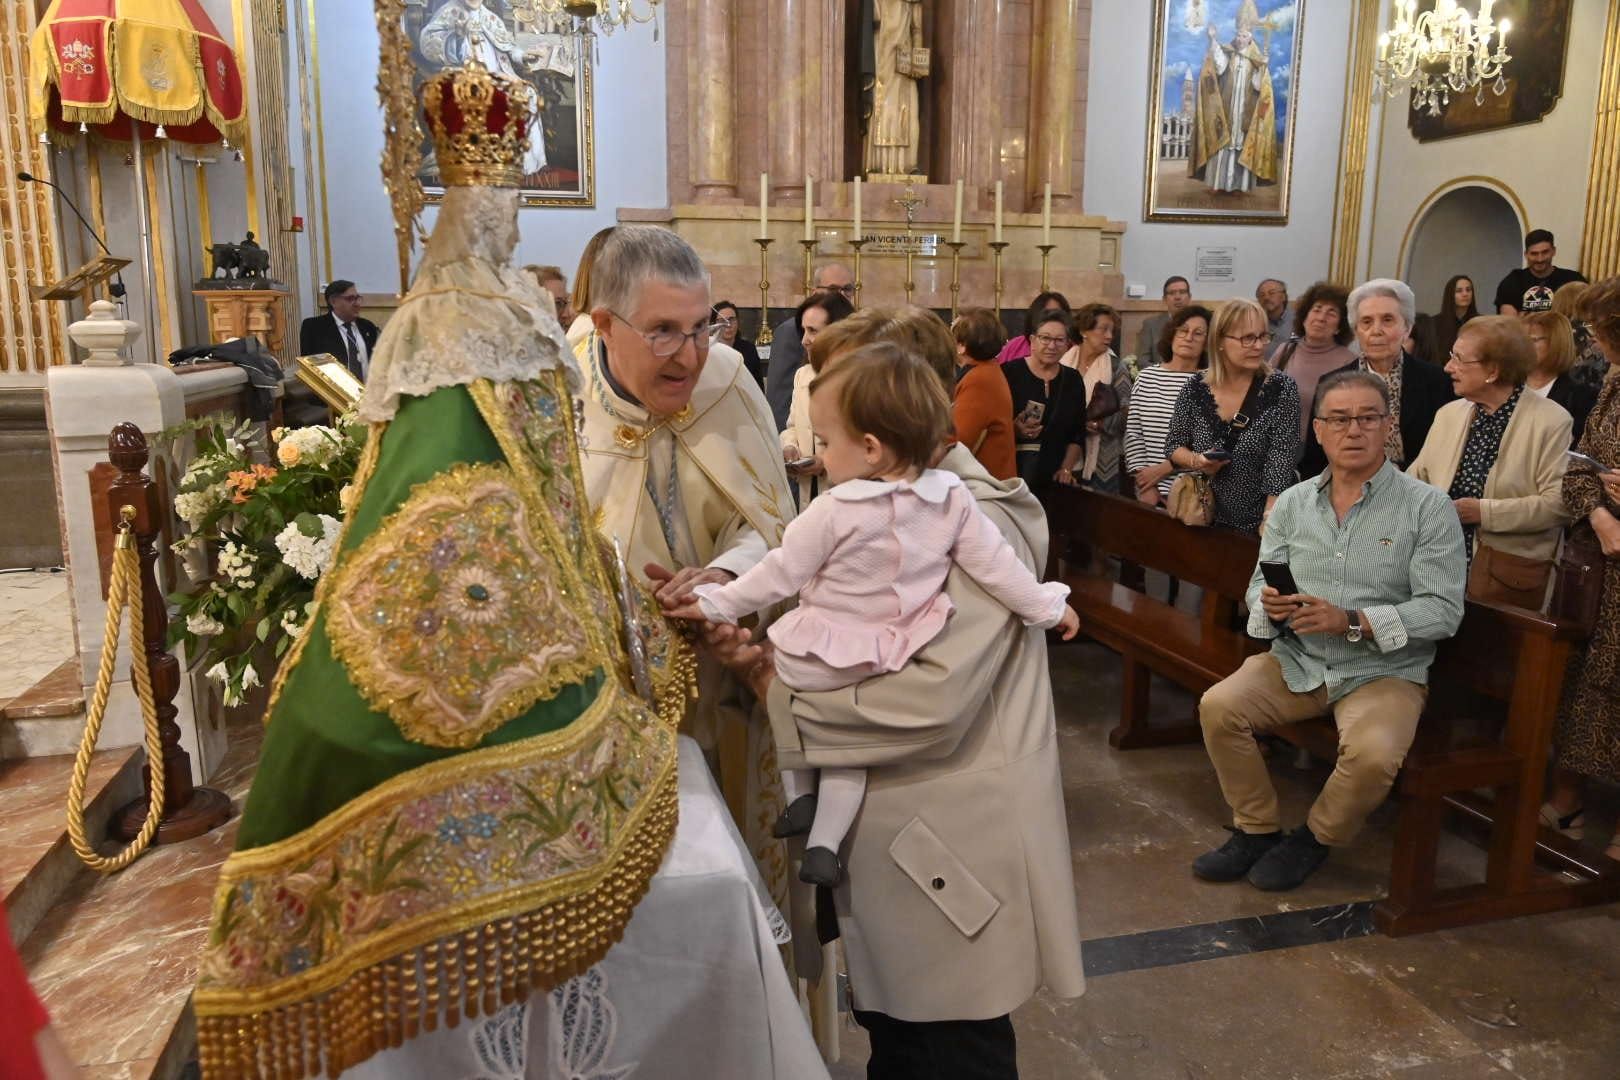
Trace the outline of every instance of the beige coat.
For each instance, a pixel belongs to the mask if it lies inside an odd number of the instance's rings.
[[[1076,997],[1084,991],[1079,928],[1043,630],[1028,629],[957,568],[946,583],[956,611],[948,627],[901,671],[837,691],[796,695],[777,680],[768,701],[782,767],[848,766],[870,768],[864,804],[844,847],[848,875],[834,895],[857,1007],[912,1021],[991,1018],[1014,1010],[1045,984],[1058,997]],[[1043,566],[1048,541],[1044,511],[1021,481],[998,482],[962,447],[954,447],[940,467],[958,473],[1028,567]]]
[[[1525,388],[1503,434],[1498,455],[1486,481],[1476,542],[1509,554],[1550,563],[1556,555],[1561,529],[1570,520],[1560,492],[1567,461],[1565,452],[1571,445],[1572,420],[1566,409]],[[1409,475],[1449,492],[1461,459],[1473,413],[1473,403],[1460,398],[1439,409],[1419,455],[1407,469]]]
[[[817,376],[807,361],[797,369],[794,374],[789,416],[787,426],[780,434],[781,444],[784,451],[789,447],[796,447],[801,458],[820,454],[824,446],[816,437],[812,429],[809,412],[809,384]],[[797,480],[799,495],[799,508],[801,512],[810,504],[812,489],[812,478],[804,477]]]

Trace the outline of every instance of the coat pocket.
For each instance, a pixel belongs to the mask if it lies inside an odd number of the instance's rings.
[[[888,850],[896,864],[963,935],[971,937],[979,932],[999,908],[1000,903],[974,876],[966,866],[920,818],[914,817],[897,835]]]

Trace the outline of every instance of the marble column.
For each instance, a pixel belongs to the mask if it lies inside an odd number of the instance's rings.
[[[694,0],[690,14],[692,30],[687,61],[689,116],[690,174],[694,201],[702,203],[734,200],[737,196],[736,99],[737,91],[734,21],[735,0]]]
[[[771,198],[802,198],[806,163],[803,124],[803,102],[808,85],[803,25],[815,0],[771,0],[769,14],[769,56],[765,58],[766,92],[769,101],[768,120],[768,169],[771,179]]]
[[[937,105],[935,128],[936,140],[948,147],[944,176],[932,176],[935,183],[962,178],[978,201],[1002,175],[1000,155],[1001,118],[1006,103],[1001,93],[997,50],[1003,41],[1003,5],[996,0],[944,0],[936,10],[938,53],[951,57],[951,63],[935,69],[932,99]]]
[[[1080,24],[1082,0],[1035,0],[1032,44],[1027,187],[1032,209],[1038,207],[1045,183],[1051,182],[1054,209],[1079,211],[1074,182],[1072,158]]]

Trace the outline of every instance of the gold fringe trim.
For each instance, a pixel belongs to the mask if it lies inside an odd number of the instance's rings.
[[[639,830],[604,879],[593,888],[525,912],[443,936],[362,969],[326,993],[263,1011],[231,1012],[199,993],[194,1001],[198,1027],[199,1062],[204,1076],[228,1078],[295,1078],[342,1072],[419,1034],[495,1012],[500,1007],[549,990],[593,966],[620,939],[675,833],[678,804],[677,772],[671,768],[659,792],[649,798],[648,813]]]

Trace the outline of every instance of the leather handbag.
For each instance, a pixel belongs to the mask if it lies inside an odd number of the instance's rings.
[[[1198,471],[1180,473],[1172,483],[1166,502],[1166,508],[1170,515],[1185,524],[1192,526],[1210,526],[1214,519],[1214,492],[1208,476]]]
[[[1549,613],[1555,618],[1589,628],[1596,627],[1602,598],[1606,559],[1594,534],[1589,530],[1572,529],[1566,535],[1556,567],[1556,579]]]
[[[1467,596],[1473,599],[1506,604],[1540,612],[1546,604],[1547,586],[1552,570],[1551,562],[1531,559],[1509,553],[1481,543],[1477,545],[1467,583]]]
[[[1121,400],[1117,391],[1111,383],[1099,382],[1094,385],[1086,407],[1085,419],[1088,423],[1101,421],[1119,412],[1122,406]]]

